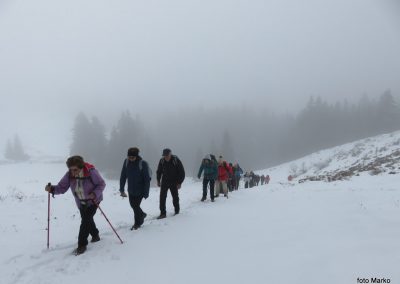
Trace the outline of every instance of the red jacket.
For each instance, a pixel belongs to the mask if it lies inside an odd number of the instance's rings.
[[[227,164],[224,167],[225,161],[223,164],[218,166],[218,180],[221,181],[228,181],[229,177],[229,175],[232,175],[233,173],[233,171],[231,167]]]
[[[94,165],[85,162],[84,164],[83,171],[83,176],[85,177],[89,177],[90,175],[90,171],[93,169],[95,169]],[[73,178],[74,178],[71,174],[70,172],[70,177]]]

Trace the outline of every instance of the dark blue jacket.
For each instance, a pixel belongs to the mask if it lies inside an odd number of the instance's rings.
[[[148,163],[142,160],[142,168],[140,171],[139,165],[139,161],[143,159],[139,156],[134,162],[127,160],[124,161],[121,173],[120,182],[120,193],[124,192],[125,184],[128,179],[128,192],[130,196],[148,198],[149,194],[151,176],[150,178],[149,174]]]

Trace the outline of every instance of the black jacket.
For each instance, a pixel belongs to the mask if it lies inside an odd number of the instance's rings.
[[[147,198],[149,196],[150,182],[151,178],[149,175],[148,163],[142,160],[142,169],[140,170],[139,164],[142,159],[141,157],[137,157],[136,161],[132,162],[128,160],[125,160],[121,170],[120,185],[120,192],[124,192],[124,189],[127,178],[128,180],[128,191],[131,196]]]
[[[163,184],[164,185],[169,185],[182,184],[185,178],[185,171],[182,163],[178,157],[176,156],[172,156],[171,160],[168,162],[163,158],[160,160],[157,171],[157,180],[158,182]]]

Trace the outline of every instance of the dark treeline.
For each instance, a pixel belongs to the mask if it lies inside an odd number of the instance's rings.
[[[159,156],[159,149],[152,145],[152,140],[148,135],[143,124],[139,118],[134,119],[128,111],[121,114],[121,117],[108,136],[105,128],[101,123],[97,117],[93,117],[90,121],[85,114],[81,113],[76,118],[73,130],[73,142],[71,146],[71,154],[79,154],[84,156],[86,160],[95,164],[100,169],[104,171],[109,178],[115,178],[119,177],[123,162],[126,157],[128,148],[135,146],[140,147],[141,153],[151,165],[155,164]]]
[[[138,116],[134,117],[127,111],[122,113],[112,130],[108,132],[97,117],[89,119],[82,113],[77,116],[73,132],[73,141],[70,154],[80,154],[104,171],[110,178],[118,178],[128,147],[139,146],[142,155],[154,170],[161,155],[162,149],[168,147],[181,158],[189,175],[196,176],[202,158],[209,153],[223,156],[228,162],[238,162],[246,170],[263,168],[295,159],[313,152],[359,139],[400,129],[400,109],[390,91],[387,91],[377,99],[370,99],[365,95],[356,103],[343,102],[329,103],[319,98],[311,98],[303,110],[296,115],[279,115],[267,110],[261,111],[258,107],[223,108],[207,109],[200,107],[171,112],[163,114],[156,125],[145,124]]]

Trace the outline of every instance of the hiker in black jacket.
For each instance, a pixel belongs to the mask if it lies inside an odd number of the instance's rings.
[[[158,219],[166,218],[166,202],[168,190],[170,190],[173,199],[173,203],[175,210],[175,215],[179,214],[180,209],[179,200],[179,195],[178,190],[180,189],[183,182],[185,178],[185,173],[184,168],[181,162],[177,156],[173,155],[170,149],[164,149],[162,154],[163,158],[160,160],[157,171],[157,185],[161,187],[160,192],[160,209],[161,213]]]

